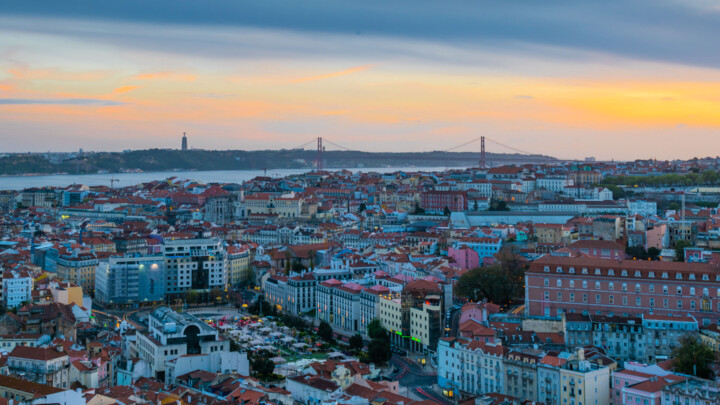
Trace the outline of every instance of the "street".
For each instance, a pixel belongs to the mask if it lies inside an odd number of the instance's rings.
[[[426,399],[430,399],[445,404],[452,404],[440,395],[433,391],[432,386],[437,383],[437,376],[436,372],[428,372],[418,365],[403,358],[397,355],[393,355],[390,362],[399,370],[394,379],[400,382],[400,395],[410,396],[410,394]]]

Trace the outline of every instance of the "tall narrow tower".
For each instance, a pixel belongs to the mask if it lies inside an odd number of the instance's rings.
[[[183,151],[187,151],[188,147],[187,146],[187,137],[185,132],[183,132],[182,143],[181,150]]]
[[[480,160],[479,164],[480,168],[485,168],[487,163],[486,161],[485,148],[485,136],[481,136],[480,140],[481,142]]]
[[[317,140],[317,152],[316,169],[318,172],[323,170],[323,161],[322,163],[323,156],[323,152],[322,137],[318,137]]]

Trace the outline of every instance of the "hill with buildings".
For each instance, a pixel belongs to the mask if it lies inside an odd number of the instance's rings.
[[[184,170],[234,170],[257,169],[298,169],[315,167],[317,152],[311,150],[293,149],[249,151],[241,150],[190,150],[151,149],[120,152],[64,153],[27,154],[11,154],[0,158],[0,174],[8,175],[65,173],[78,174],[105,172],[119,172],[133,170],[151,171]],[[324,151],[323,156],[323,166],[327,168],[398,167],[466,167],[478,164],[479,154],[468,152],[449,153],[445,152],[409,152],[401,153],[346,151]],[[539,155],[501,154],[487,154],[487,160],[508,163],[543,162],[553,162],[556,158]]]

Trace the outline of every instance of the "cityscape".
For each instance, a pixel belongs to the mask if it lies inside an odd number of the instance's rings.
[[[720,8],[711,1],[525,2],[460,1],[452,4],[336,0],[294,3],[279,0],[202,3],[130,0],[121,4],[66,1],[0,5],[0,299],[0,404],[122,405],[720,405],[720,107],[720,62],[715,38],[720,38]]]

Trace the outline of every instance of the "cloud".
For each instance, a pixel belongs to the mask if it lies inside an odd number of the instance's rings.
[[[140,88],[140,86],[126,85],[127,86],[122,86],[115,89],[114,89],[113,93],[118,94],[126,93]]]
[[[494,0],[458,0],[450,7],[434,0],[424,0],[388,2],[381,0],[318,0],[311,2],[288,2],[284,0],[247,1],[219,0],[208,5],[170,0],[155,0],[150,4],[143,0],[98,3],[92,0],[68,0],[61,2],[47,0],[28,2],[8,2],[0,13],[12,19],[23,17],[47,17],[59,19],[74,19],[101,24],[116,22],[152,26],[169,26],[192,33],[199,28],[281,30],[286,31],[288,39],[298,33],[322,34],[330,46],[338,36],[353,36],[373,39],[382,37],[421,41],[461,47],[490,46],[516,49],[529,45],[579,50],[629,58],[720,67],[720,53],[706,51],[716,48],[716,38],[720,37],[720,13],[708,11],[717,7],[712,0],[681,1],[677,0],[621,0],[574,2],[563,0],[498,2]],[[218,44],[196,41],[194,52],[216,51],[230,55],[237,54],[237,47],[222,47]],[[102,36],[125,36],[138,47],[150,46],[130,27],[120,32],[105,31]],[[163,44],[168,51],[184,45],[169,36]],[[29,24],[24,29],[39,31],[47,29],[39,24]]]
[[[292,83],[301,83],[305,82],[325,79],[337,77],[355,73],[363,71],[370,69],[374,67],[374,65],[366,65],[362,66],[359,66],[348,69],[342,71],[316,76],[308,77],[297,79],[292,81]]]
[[[527,95],[517,95],[516,94],[515,99],[529,100],[533,100],[534,98],[533,96]]]
[[[155,72],[153,73],[148,73],[136,75],[134,78],[138,80],[167,80],[189,82],[197,80],[195,75],[179,73],[171,72]]]
[[[100,99],[85,99],[81,98],[63,99],[28,99],[6,98],[0,98],[0,105],[65,105],[88,106],[114,106],[123,105],[127,103],[117,101]]]

